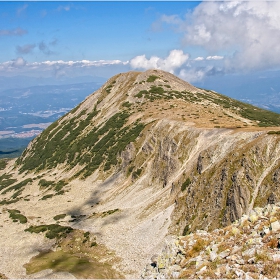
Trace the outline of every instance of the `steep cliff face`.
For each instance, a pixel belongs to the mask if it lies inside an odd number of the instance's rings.
[[[178,220],[181,228],[181,224],[186,225],[186,232],[199,228],[212,229],[226,225],[238,219],[244,214],[249,213],[253,207],[261,206],[262,207],[269,202],[276,202],[279,198],[279,191],[274,183],[276,180],[279,168],[279,141],[278,136],[267,135],[267,133],[251,132],[235,132],[224,136],[223,140],[219,140],[217,144],[210,140],[212,144],[211,146],[201,150],[197,157],[197,161],[188,175],[191,183],[186,188],[183,192],[178,194],[177,206],[175,212],[175,216]],[[187,219],[181,221],[182,216]]]
[[[151,70],[143,73],[133,72],[116,75],[76,108],[53,124],[31,143],[20,158],[0,170],[1,188],[1,219],[6,222],[1,231],[0,248],[18,260],[18,265],[12,268],[8,261],[0,263],[0,271],[9,277],[23,278],[27,275],[22,266],[42,250],[45,238],[43,234],[34,236],[35,232],[47,232],[48,236],[54,236],[52,223],[56,223],[56,230],[64,233],[57,236],[57,241],[46,245],[44,249],[68,248],[67,256],[71,258],[79,253],[71,248],[80,248],[84,253],[83,257],[90,263],[92,254],[98,255],[101,261],[97,265],[102,272],[107,261],[113,266],[108,268],[108,275],[132,277],[139,277],[143,267],[154,253],[160,251],[166,237],[171,234],[186,234],[197,229],[214,229],[226,225],[247,213],[254,207],[278,202],[280,198],[279,188],[280,164],[279,115],[236,101],[211,91],[199,89],[166,72]],[[24,249],[24,242],[19,242],[18,247],[23,253],[18,259],[11,244],[22,236],[32,244],[39,243],[38,247],[30,251]],[[11,223],[8,217],[12,212],[18,222],[25,220],[24,224]],[[83,278],[94,276],[75,274],[70,268],[61,270]],[[75,239],[84,238],[82,244],[74,245],[68,240]],[[32,266],[37,260],[32,259],[27,267]]]

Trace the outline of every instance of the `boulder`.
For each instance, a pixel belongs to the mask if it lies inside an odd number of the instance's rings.
[[[244,257],[248,257],[251,258],[255,256],[255,248],[252,248],[247,250],[243,252],[242,251],[242,256]]]
[[[210,260],[213,262],[218,256],[216,252],[212,251],[210,251]]]
[[[220,259],[223,259],[229,256],[230,254],[230,249],[227,249],[225,250],[220,253],[218,254],[220,255],[218,255]]]
[[[280,225],[279,221],[275,221],[271,223],[271,228],[272,232],[276,232],[276,231],[280,230]]]

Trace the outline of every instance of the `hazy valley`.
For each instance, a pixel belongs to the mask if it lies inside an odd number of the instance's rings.
[[[46,85],[6,89],[0,92],[0,150],[2,153],[0,157],[9,156],[19,156],[22,149],[26,147],[30,141],[32,139],[40,133],[53,122],[76,106],[78,104],[85,99],[85,97],[95,90],[100,87],[101,84],[97,82],[88,82],[84,83],[57,85]],[[4,81],[7,82],[7,77]],[[16,153],[17,149],[20,152]],[[10,86],[16,86],[16,84]]]

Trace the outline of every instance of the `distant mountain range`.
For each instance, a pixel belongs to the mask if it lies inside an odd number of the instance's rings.
[[[17,154],[10,153],[11,150],[18,150],[27,145],[30,140],[40,133],[44,129],[53,122],[73,108],[83,100],[88,95],[100,87],[100,82],[86,82],[82,83],[76,83],[61,85],[49,85],[35,86],[23,88],[11,89],[7,89],[0,92],[0,152],[8,152],[9,157],[19,155]],[[1,153],[0,157],[3,157],[7,154]]]
[[[219,92],[228,96],[251,104],[265,109],[280,113],[280,71],[268,71],[270,72],[265,72],[250,74],[246,73],[238,75],[230,74],[226,75],[222,75],[210,76],[204,78],[203,81],[194,83],[197,87],[205,88]]]
[[[83,83],[91,83],[93,82],[98,84],[99,83],[103,84],[106,80],[106,78],[94,76],[88,76],[66,77],[62,77],[58,78],[50,77],[36,77],[24,76],[20,75],[22,76],[18,76],[8,77],[0,76],[0,92],[1,92],[8,89],[19,89],[31,87],[36,85],[37,86],[46,86],[61,85],[65,85]]]

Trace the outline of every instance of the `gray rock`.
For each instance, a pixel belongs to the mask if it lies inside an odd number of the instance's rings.
[[[231,254],[235,254],[241,250],[241,247],[235,245],[232,250],[231,253]]]
[[[257,258],[253,257],[249,259],[248,262],[249,264],[253,264],[256,263],[256,259]]]
[[[179,272],[175,271],[173,271],[172,274],[172,278],[174,279],[178,279],[180,274]]]
[[[272,255],[272,257],[273,261],[279,263],[280,261],[280,253]]]
[[[218,245],[216,244],[214,244],[211,249],[211,251],[215,252],[216,254],[218,250]]]
[[[271,223],[271,228],[272,232],[276,232],[276,231],[280,230],[280,225],[279,221],[276,221]]]
[[[181,266],[177,265],[174,265],[169,268],[173,271],[181,271]]]
[[[255,248],[252,248],[247,250],[243,252],[242,251],[242,256],[245,257],[247,257],[252,258],[255,254]]]
[[[234,271],[237,276],[237,277],[241,278],[244,274],[244,272],[242,270],[238,269],[237,269]]]
[[[255,279],[251,277],[248,272],[246,273],[245,274],[245,280],[252,280]]]
[[[185,258],[180,254],[179,253],[176,257],[175,261],[173,262],[178,265],[179,263],[180,265],[181,261]]]
[[[157,263],[158,255],[156,254],[151,257],[151,262],[153,263]]]
[[[200,256],[199,255],[196,259],[196,269],[197,269],[203,265],[204,261],[202,257]]]
[[[245,263],[246,262],[242,259],[238,259],[237,258],[236,263],[240,265],[244,265]]]
[[[223,252],[219,253],[218,257],[219,255],[219,258],[223,259],[229,256],[230,254],[230,249],[228,249],[224,250]]]
[[[213,262],[218,256],[216,252],[212,251],[210,251],[210,260]]]
[[[199,275],[203,274],[207,269],[207,266],[204,266],[195,274]]]

